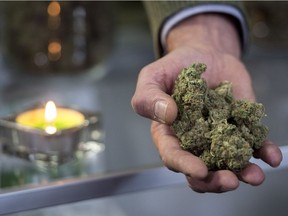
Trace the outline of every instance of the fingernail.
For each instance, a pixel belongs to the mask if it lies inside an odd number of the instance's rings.
[[[165,119],[166,117],[166,115],[168,104],[166,101],[160,100],[156,102],[154,106],[154,114],[155,120],[156,120],[162,123],[166,123]]]

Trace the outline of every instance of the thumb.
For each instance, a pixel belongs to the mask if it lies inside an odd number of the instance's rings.
[[[131,102],[134,111],[140,115],[162,123],[168,124],[168,125],[172,124],[175,119],[177,115],[177,106],[175,102],[170,96],[159,89],[156,88],[158,87],[152,87],[154,88],[143,90],[141,88],[137,88]]]
[[[157,121],[161,123],[165,123],[169,125],[173,123],[176,118],[177,114],[177,106],[175,102],[172,97],[165,92],[170,92],[170,89],[168,89],[164,86],[162,81],[158,79],[151,75],[151,70],[150,73],[140,73],[137,84],[135,92],[133,98],[132,96],[131,104],[135,112],[144,117]]]

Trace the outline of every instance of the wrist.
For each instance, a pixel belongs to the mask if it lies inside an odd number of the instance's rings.
[[[168,33],[167,38],[167,51],[169,52],[173,50],[181,47],[194,48],[207,51],[212,50],[220,53],[232,55],[235,57],[239,58],[241,54],[241,46],[239,33],[235,24],[232,17],[223,14],[209,13],[194,16],[184,20],[177,25]]]

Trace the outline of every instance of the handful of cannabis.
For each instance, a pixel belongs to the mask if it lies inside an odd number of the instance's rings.
[[[261,123],[261,119],[265,115],[263,104],[251,102],[244,100],[235,100],[232,94],[232,87],[230,82],[224,81],[217,87],[213,90],[208,88],[205,80],[201,78],[201,74],[206,70],[206,65],[198,63],[182,70],[175,82],[175,87],[172,95],[178,107],[178,115],[172,126],[173,129],[180,142],[182,148],[201,158],[206,164],[209,170],[217,170],[228,169],[234,171],[240,170],[248,164],[254,150],[260,148],[268,133],[268,128]]]

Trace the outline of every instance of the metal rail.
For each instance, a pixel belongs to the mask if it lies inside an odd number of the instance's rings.
[[[0,215],[13,213],[35,209],[81,201],[91,199],[117,195],[150,189],[168,186],[172,186],[176,184],[182,184],[186,181],[184,176],[170,171],[164,167],[154,167],[131,171],[123,172],[91,177],[86,179],[72,179],[56,181],[57,182],[37,187],[23,188],[20,190],[10,191],[4,192],[0,194]],[[251,162],[258,164],[265,172],[287,168],[288,166],[288,146],[280,146],[283,156],[283,160],[280,166],[275,170],[260,160],[252,159]]]
[[[0,215],[13,213],[52,206],[85,200],[123,194],[133,192],[178,184],[186,182],[183,175],[172,172],[163,167],[159,167],[157,168],[153,168],[141,170],[126,172],[80,180],[68,180],[58,181],[51,184],[33,188],[26,188],[16,191],[8,191],[10,192],[0,194]]]

